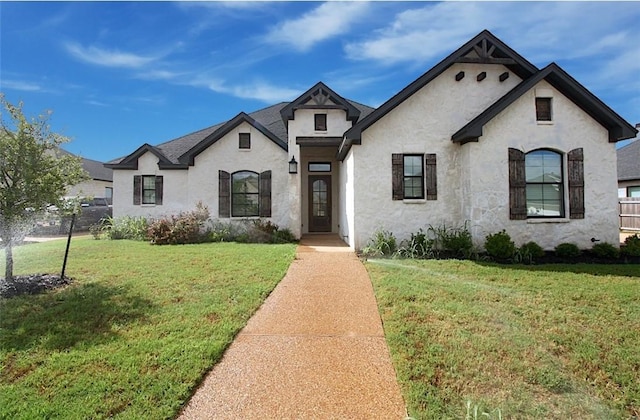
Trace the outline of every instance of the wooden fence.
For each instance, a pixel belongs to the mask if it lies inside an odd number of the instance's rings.
[[[640,197],[628,197],[624,198],[619,198],[620,229],[623,230],[640,231]]]

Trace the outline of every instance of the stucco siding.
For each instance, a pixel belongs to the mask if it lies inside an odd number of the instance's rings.
[[[157,164],[158,158],[148,151],[138,159],[138,170],[115,170],[113,174],[115,187],[113,194],[113,216],[116,218],[125,216],[155,218],[169,215],[192,209],[196,205],[188,200],[187,187],[187,170],[160,170]],[[133,205],[133,180],[135,175],[148,175],[163,176],[163,205],[158,205],[147,204],[139,205]]]
[[[113,182],[109,181],[97,180],[87,180],[68,188],[66,196],[81,196],[102,197],[106,197],[106,188],[113,188]]]
[[[355,192],[355,224],[357,228],[354,244],[356,248],[362,248],[377,229],[391,230],[399,240],[406,239],[420,228],[426,229],[431,225],[436,226],[445,223],[449,226],[462,224],[466,197],[461,194],[463,166],[467,162],[461,146],[451,141],[451,135],[520,82],[519,78],[513,74],[504,82],[498,81],[499,75],[507,69],[500,65],[455,64],[364,131],[361,143],[352,148],[357,164],[354,186]],[[391,157],[393,153],[416,154],[436,153],[437,163],[437,200],[392,200],[392,184]],[[481,72],[487,72],[487,77],[479,83],[475,77]],[[465,77],[456,83],[455,76],[460,71],[465,71]]]
[[[355,171],[355,161],[352,148],[349,152],[346,157],[340,164],[340,172],[339,174],[340,182],[339,225],[339,233],[341,237],[350,247],[355,248],[355,205],[354,201],[355,193],[354,189]]]
[[[209,206],[210,213],[212,219],[218,219],[219,215],[218,207],[219,199],[219,170],[225,171],[231,174],[238,171],[249,171],[260,173],[268,170],[272,170],[271,189],[272,217],[267,219],[281,227],[289,227],[288,210],[289,205],[288,192],[288,182],[289,178],[287,160],[287,153],[259,131],[247,123],[242,123],[197,156],[194,161],[194,165],[188,169],[188,182],[178,188],[188,190],[185,206],[193,206],[200,201]],[[251,149],[239,149],[239,133],[251,133]],[[241,220],[246,218],[231,217],[231,220]]]
[[[608,142],[608,134],[606,130],[572,102],[544,81],[521,97],[486,125],[478,143],[470,143],[463,145],[469,157],[467,188],[463,190],[467,199],[464,214],[469,220],[476,243],[482,246],[486,235],[505,229],[518,246],[532,240],[546,249],[552,249],[561,242],[572,242],[583,248],[591,248],[591,237],[614,244],[618,243],[618,231],[615,145]],[[515,148],[526,153],[541,148],[547,148],[562,153],[563,157],[565,218],[509,220],[508,148]],[[567,179],[567,153],[576,148],[583,148],[584,153],[585,219],[569,219]],[[537,123],[535,105],[536,90],[542,90],[553,95],[553,123]]]

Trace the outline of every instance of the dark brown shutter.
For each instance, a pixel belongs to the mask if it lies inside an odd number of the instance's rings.
[[[570,219],[583,219],[585,215],[584,200],[584,176],[583,153],[583,148],[578,148],[568,152],[568,168],[569,204]]]
[[[426,191],[426,196],[427,200],[437,200],[437,183],[436,160],[436,154],[427,154],[425,160]]]
[[[526,185],[525,162],[525,153],[517,149],[509,148],[508,152],[509,160],[509,203],[510,219],[515,220],[523,220],[527,218],[526,197]]]
[[[141,201],[142,179],[140,175],[134,175],[133,180],[133,204],[136,205],[140,205]]]
[[[403,154],[392,154],[392,200],[401,200],[404,198],[403,189]]]
[[[259,213],[260,217],[271,217],[271,170],[263,172],[259,175]]]
[[[155,204],[158,205],[162,205],[163,201],[163,176],[156,176],[155,179]]]
[[[230,218],[230,173],[220,170],[219,173],[219,218]]]

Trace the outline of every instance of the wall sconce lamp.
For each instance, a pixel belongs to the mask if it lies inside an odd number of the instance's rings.
[[[295,159],[295,156],[293,156],[289,162],[289,173],[292,174],[296,174],[298,171],[298,163]]]

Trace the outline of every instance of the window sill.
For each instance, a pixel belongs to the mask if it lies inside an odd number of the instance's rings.
[[[554,125],[554,121],[550,121],[538,120],[536,121],[538,125]]]
[[[425,204],[427,200],[425,199],[403,199],[403,203],[406,204]]]
[[[528,219],[527,220],[527,224],[552,224],[569,223],[571,219],[565,218],[530,218]]]
[[[142,204],[139,206],[144,207],[155,207],[158,205],[154,204]]]

